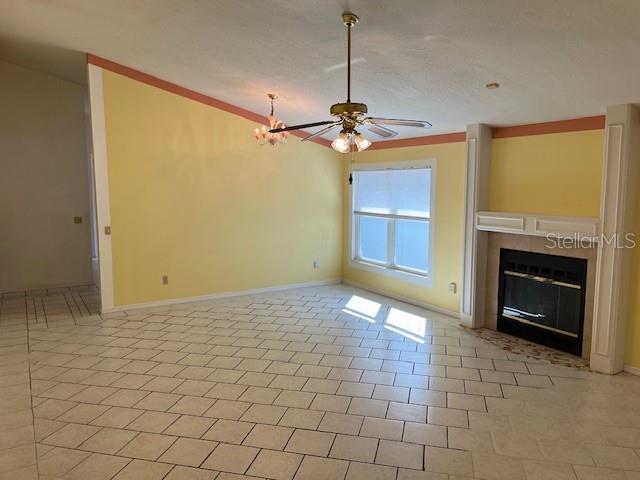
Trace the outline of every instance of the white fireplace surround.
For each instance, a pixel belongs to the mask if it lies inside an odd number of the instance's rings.
[[[640,110],[634,104],[608,106],[606,116],[600,218],[569,217],[526,213],[491,212],[489,205],[490,171],[492,130],[489,126],[479,124],[467,126],[466,153],[466,172],[463,271],[460,319],[463,325],[473,328],[485,327],[485,310],[488,233],[496,232],[543,237],[549,235],[558,238],[593,239],[597,249],[590,368],[597,372],[613,374],[632,369],[624,368],[625,342],[630,300],[629,288],[633,249],[617,248],[615,242],[596,241],[600,238],[622,237],[628,232],[635,232],[636,198],[640,158]]]
[[[575,232],[570,232],[570,228],[560,228],[548,233],[554,237],[549,238],[541,232],[530,234],[521,231],[516,233],[511,231],[505,232],[503,228],[499,227],[492,231],[486,230],[488,239],[486,261],[484,327],[490,329],[497,330],[498,324],[498,307],[499,303],[498,292],[501,274],[500,270],[501,254],[501,249],[507,249],[583,260],[587,261],[585,292],[585,298],[582,339],[581,357],[588,362],[590,358],[591,344],[593,329],[593,314],[598,245],[591,236],[581,237]],[[563,219],[558,216],[553,219],[562,223]],[[570,227],[570,222],[566,222],[565,227]]]

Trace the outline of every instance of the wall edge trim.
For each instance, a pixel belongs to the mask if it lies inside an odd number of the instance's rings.
[[[250,121],[260,124],[268,124],[267,117],[190,89],[132,68],[92,54],[86,53],[86,59],[87,63],[99,67],[162,90],[215,108],[244,118]],[[327,147],[331,147],[331,142],[323,138],[316,138],[309,141]],[[302,139],[310,133],[303,131],[292,131],[291,134]],[[247,132],[248,136],[252,132]]]
[[[105,227],[111,226],[109,173],[108,164],[108,159],[103,81],[103,70],[97,66],[91,64],[87,64],[88,91],[91,140],[91,160],[93,164],[93,175],[95,202],[96,225],[97,227],[98,265],[100,284],[101,307],[111,307],[114,303],[114,287],[112,241],[110,234],[105,234]]]
[[[341,277],[322,280],[290,284],[286,284],[260,288],[220,292],[188,297],[183,297],[130,304],[102,308],[101,313],[109,313],[173,305],[202,301],[249,295],[281,291],[300,288],[331,285],[342,283]]]
[[[363,283],[344,278],[343,278],[341,283],[348,285],[380,295],[382,295],[408,304],[416,306],[457,319],[460,319],[460,313],[458,312],[437,306],[430,303],[417,300],[402,295],[398,295],[388,291],[374,287],[369,286]]]
[[[492,133],[492,138],[508,138],[513,137],[572,132],[592,130],[600,130],[605,128],[605,115],[594,116],[556,121],[519,125],[504,127],[494,127]]]

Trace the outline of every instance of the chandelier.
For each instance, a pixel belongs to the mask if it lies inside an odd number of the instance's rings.
[[[285,131],[273,133],[269,130],[285,128],[285,124],[274,115],[274,101],[277,97],[274,93],[266,94],[270,100],[271,108],[268,118],[269,126],[263,125],[255,130],[254,134],[256,139],[260,145],[270,144],[270,145],[274,146],[279,143],[285,143],[288,136],[289,136],[289,132]]]

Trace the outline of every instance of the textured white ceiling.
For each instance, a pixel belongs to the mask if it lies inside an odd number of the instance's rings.
[[[602,114],[608,104],[640,101],[640,0],[214,0],[55,0],[0,0],[0,37],[95,54],[262,114],[268,111],[266,92],[275,92],[281,97],[276,106],[277,113],[289,124],[329,119],[328,106],[345,98],[345,27],[339,22],[342,9],[350,9],[362,19],[353,31],[353,100],[366,102],[372,115],[429,120],[435,126],[429,131],[406,129],[401,132],[404,137],[465,130],[466,124],[479,122],[503,126]],[[502,85],[498,90],[486,90],[484,84],[495,81]]]

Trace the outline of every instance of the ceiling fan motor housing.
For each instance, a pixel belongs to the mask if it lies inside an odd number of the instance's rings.
[[[368,111],[367,105],[363,103],[358,103],[348,102],[346,103],[338,103],[331,106],[330,111],[331,115],[338,116],[354,116],[362,114],[366,114]]]

